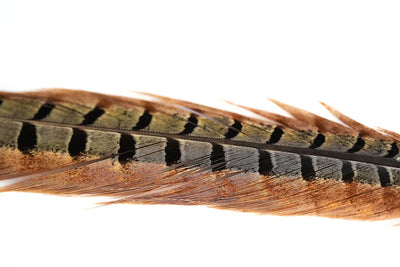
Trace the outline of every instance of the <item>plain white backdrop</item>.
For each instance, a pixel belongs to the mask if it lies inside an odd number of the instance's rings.
[[[135,91],[149,92],[228,109],[223,99],[250,106],[275,111],[275,107],[266,99],[270,97],[332,118],[317,102],[323,101],[366,124],[400,132],[399,116],[400,60],[400,4],[395,1],[89,1],[1,0],[0,5],[0,89],[11,91],[59,87],[128,95]],[[287,266],[291,265],[324,266],[360,266],[397,265],[400,228],[391,226],[394,222],[373,223],[309,217],[288,217],[264,216],[199,207],[120,205],[96,208],[95,203],[101,199],[59,197],[22,193],[0,193],[0,266]]]

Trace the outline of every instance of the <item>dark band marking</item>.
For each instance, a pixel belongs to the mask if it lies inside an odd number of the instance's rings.
[[[167,165],[168,166],[172,165],[180,161],[181,158],[180,145],[179,141],[175,139],[169,138],[167,138],[167,141],[165,149],[165,161]]]
[[[151,121],[153,116],[146,110],[144,112],[139,119],[139,120],[136,125],[137,126],[132,127],[132,130],[141,130],[145,128],[150,125]]]
[[[382,166],[377,166],[378,170],[379,179],[382,187],[386,187],[386,186],[390,185],[391,181],[390,180],[390,176],[386,168]]]
[[[81,125],[90,125],[94,123],[98,118],[102,116],[105,112],[104,110],[96,106],[95,108],[86,114],[84,115],[84,119]]]
[[[267,141],[267,144],[275,144],[275,143],[279,142],[280,138],[281,138],[284,132],[283,131],[280,127],[275,127],[273,132],[270,137],[269,141]]]
[[[82,153],[86,151],[87,135],[87,133],[83,130],[75,128],[73,128],[73,133],[71,139],[69,143],[68,149],[70,156],[75,157],[73,156],[78,156]]]
[[[312,161],[312,158],[308,156],[302,155],[300,155],[301,163],[301,168],[302,178],[307,181],[313,181],[316,175]]]
[[[121,134],[119,142],[118,159],[121,164],[125,164],[135,156],[135,141],[133,136],[128,134]]]
[[[319,133],[318,134],[313,141],[313,142],[309,147],[310,149],[314,149],[320,147],[325,141],[325,136],[323,134]]]
[[[210,157],[212,169],[213,172],[220,170],[227,168],[226,167],[225,153],[222,145],[217,144],[213,143],[212,146],[212,151]]]
[[[391,149],[389,150],[387,155],[384,157],[388,158],[391,158],[398,154],[399,152],[399,148],[395,142],[394,141],[391,145]]]
[[[54,109],[55,105],[50,103],[44,103],[39,109],[32,119],[35,120],[40,120],[46,118],[51,112]]]
[[[188,119],[188,121],[184,126],[184,130],[179,134],[191,134],[197,126],[198,120],[192,113]]]
[[[259,154],[259,168],[258,172],[262,175],[266,175],[271,173],[273,168],[273,164],[271,158],[271,156],[269,152],[265,150],[258,150]]]
[[[30,150],[34,149],[37,143],[37,138],[36,129],[35,125],[28,123],[24,122],[21,129],[20,134],[19,133],[17,144],[18,142],[18,148],[21,152],[25,154],[29,153]]]
[[[234,123],[229,127],[228,131],[225,135],[226,140],[227,139],[231,139],[237,136],[240,132],[242,128],[242,125],[240,121],[236,120],[234,120]]]
[[[352,182],[355,174],[354,175],[354,171],[352,165],[349,161],[344,160],[343,162],[342,160],[342,168],[341,170],[342,174],[342,178],[343,182],[350,183]]]
[[[365,141],[360,137],[358,137],[356,142],[353,146],[353,147],[348,150],[347,152],[352,153],[354,153],[360,151],[365,145]]]
[[[3,102],[2,98],[1,100],[0,98],[0,107]]]

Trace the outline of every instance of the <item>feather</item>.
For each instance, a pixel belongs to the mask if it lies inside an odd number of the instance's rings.
[[[255,118],[179,100],[147,94],[152,100],[134,99],[86,92],[60,89],[24,93],[0,93],[0,178],[3,182],[2,192],[11,191],[39,192],[49,194],[107,196],[113,199],[105,204],[118,203],[201,205],[218,208],[279,215],[314,215],[347,219],[376,220],[400,217],[400,191],[399,134],[386,130],[369,128],[344,115],[327,105],[322,104],[344,124],[338,123],[300,109],[272,100],[278,106],[289,113],[291,117],[234,104],[262,117]]]

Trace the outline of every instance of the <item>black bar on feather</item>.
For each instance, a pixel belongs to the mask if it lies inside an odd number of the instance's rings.
[[[135,146],[136,144],[133,136],[128,134],[121,134],[119,142],[118,159],[121,164],[125,164],[126,163],[135,156]]]
[[[175,139],[169,138],[167,138],[167,141],[165,149],[165,159],[167,166],[173,165],[174,164],[180,161],[181,158],[180,145],[179,141]]]
[[[240,132],[242,128],[242,125],[240,121],[236,120],[234,120],[234,123],[228,128],[228,132],[225,134],[225,138],[227,139],[231,139],[238,135]]]
[[[258,172],[262,175],[266,175],[271,173],[273,168],[273,166],[270,153],[268,151],[264,150],[259,150],[259,168]]]
[[[35,125],[25,122],[24,122],[20,131],[20,133],[18,137],[18,149],[23,153],[29,153],[29,151],[33,149],[37,144],[37,138],[36,129]]]
[[[81,125],[90,125],[92,124],[100,117],[105,113],[105,111],[97,106],[95,108],[86,114],[84,115],[84,119]]]
[[[197,126],[198,120],[195,116],[196,115],[191,114],[189,118],[188,117],[188,121],[184,126],[184,130],[179,134],[191,134]]]
[[[139,119],[139,120],[136,125],[137,126],[132,127],[132,130],[141,130],[145,128],[150,125],[151,121],[153,116],[146,110],[144,112]]]
[[[386,186],[390,185],[391,181],[390,180],[390,176],[386,168],[382,166],[377,166],[378,169],[378,173],[380,181],[382,187],[386,187]]]
[[[225,153],[222,145],[217,144],[213,143],[212,146],[212,151],[210,157],[212,169],[212,171],[216,171],[221,170],[226,168],[226,166]]]
[[[39,109],[32,119],[35,120],[40,120],[46,118],[51,112],[54,109],[55,105],[50,103],[44,103]]]
[[[310,181],[314,179],[316,175],[312,161],[312,158],[308,156],[302,155],[300,155],[301,163],[301,168],[302,178],[307,181]]]
[[[352,153],[354,153],[360,151],[365,145],[365,141],[360,137],[358,137],[356,142],[353,146],[353,147],[348,150],[347,152]]]
[[[313,141],[313,142],[310,146],[310,147],[308,148],[313,149],[320,147],[325,141],[325,136],[323,134],[319,133],[318,134]]]
[[[395,142],[394,141],[391,145],[391,149],[389,150],[387,155],[384,157],[391,158],[395,156],[399,153],[399,148]]]
[[[350,183],[352,182],[355,174],[354,175],[354,171],[351,162],[344,160],[342,162],[342,168],[341,170],[342,174],[342,178],[343,182]]]
[[[271,135],[269,141],[265,142],[268,144],[274,144],[278,142],[279,142],[279,141],[282,136],[284,132],[283,131],[280,127],[279,128],[278,126],[274,128],[274,130]]]
[[[68,149],[70,156],[78,156],[82,153],[86,151],[87,135],[85,131],[77,128],[73,128],[73,133],[71,139],[69,143]]]

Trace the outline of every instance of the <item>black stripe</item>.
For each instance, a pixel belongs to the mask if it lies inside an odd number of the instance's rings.
[[[40,120],[46,118],[51,112],[54,109],[55,105],[50,103],[44,103],[39,109],[35,115],[34,114],[33,120]]]
[[[359,151],[364,147],[365,143],[365,141],[360,137],[358,137],[356,142],[353,146],[353,147],[348,150],[347,152],[352,153],[358,152]]]
[[[81,125],[90,125],[92,124],[100,117],[105,113],[105,111],[97,106],[95,108],[86,114],[84,115],[84,119]]]
[[[17,144],[18,142],[18,148],[21,152],[26,154],[27,153],[34,148],[37,144],[37,138],[36,129],[35,125],[28,123],[24,122],[21,129],[19,134]]]
[[[151,121],[153,116],[146,110],[144,112],[139,119],[139,120],[136,125],[137,126],[132,127],[132,130],[140,130],[146,128],[149,124],[150,126]]]
[[[240,132],[242,128],[242,125],[240,121],[236,120],[234,120],[234,123],[229,127],[228,131],[225,135],[226,140],[227,139],[231,139],[237,136]]]
[[[386,168],[382,166],[377,166],[378,168],[378,173],[380,181],[382,187],[386,187],[386,186],[390,185],[391,181],[390,180],[390,176]]]
[[[77,128],[73,128],[73,133],[71,139],[69,143],[68,149],[70,156],[78,156],[82,153],[86,151],[87,135],[87,133],[83,130]]]
[[[391,145],[391,149],[389,150],[387,155],[384,157],[391,158],[398,154],[399,152],[399,148],[395,142],[394,141]]]
[[[179,134],[191,134],[197,126],[198,120],[192,113],[188,119],[188,121],[184,126],[184,130]]]
[[[274,130],[271,135],[269,141],[267,141],[267,144],[274,144],[278,142],[279,142],[279,141],[282,136],[284,132],[283,131],[280,127],[275,127]]]
[[[319,133],[318,134],[313,141],[313,142],[310,146],[310,147],[308,148],[313,149],[320,147],[325,141],[325,136],[323,134]]]
[[[355,174],[354,173],[352,165],[349,161],[343,160],[342,162],[342,166],[341,170],[342,174],[342,178],[343,182],[350,183],[352,182]]]
[[[271,160],[271,156],[269,152],[265,150],[258,150],[259,154],[259,168],[258,172],[262,175],[266,175],[271,173],[273,168],[273,165]]]
[[[226,168],[226,163],[224,150],[222,145],[212,143],[212,151],[210,157],[212,167],[212,171],[216,171],[221,170]]]
[[[4,100],[0,99],[0,105],[4,102],[2,101]]]
[[[312,181],[315,177],[316,175],[312,161],[312,158],[308,156],[302,155],[300,155],[301,163],[301,168],[302,178],[307,181]]]
[[[169,138],[167,138],[167,141],[165,151],[165,160],[167,165],[169,166],[174,164],[180,161],[181,158],[180,145],[179,141],[175,139]]]
[[[121,134],[119,142],[119,146],[118,155],[119,153],[118,159],[121,164],[125,164],[126,163],[135,156],[135,141],[133,136],[128,134]]]

